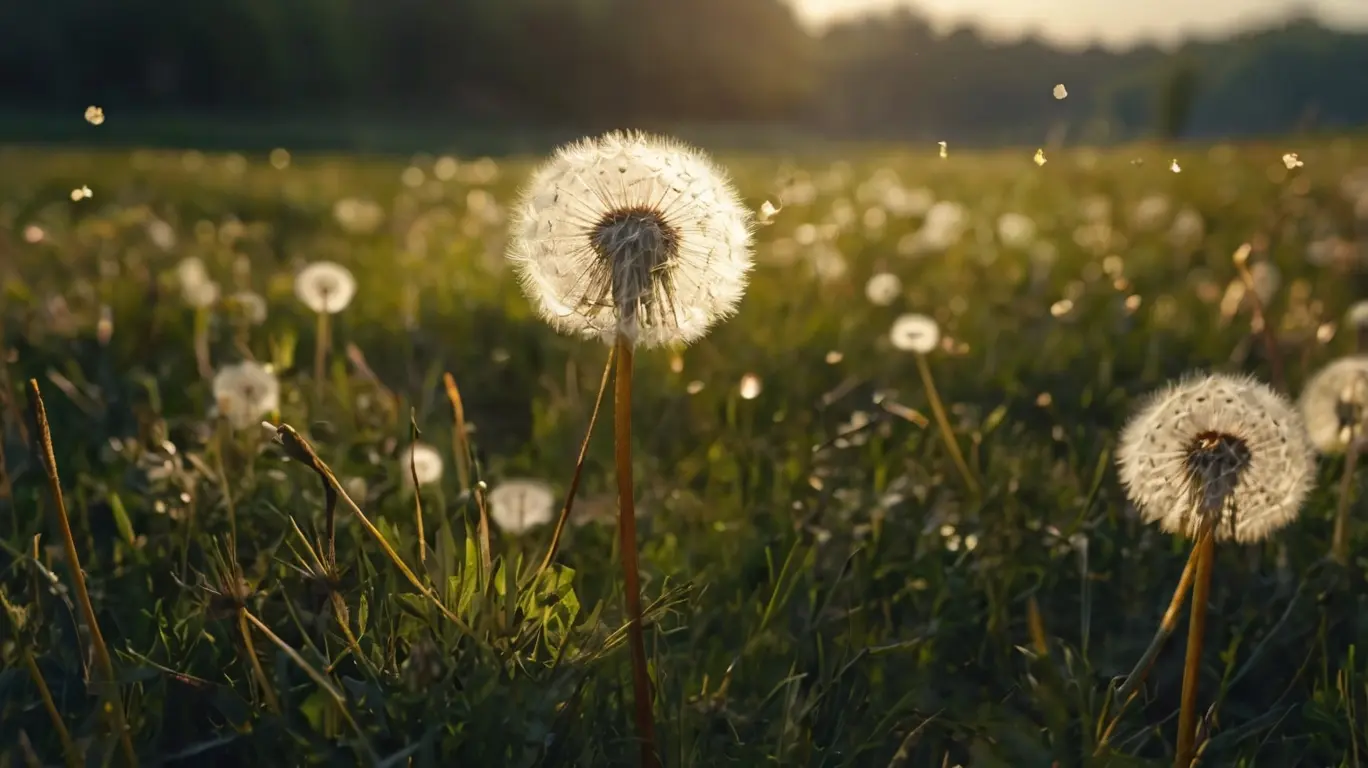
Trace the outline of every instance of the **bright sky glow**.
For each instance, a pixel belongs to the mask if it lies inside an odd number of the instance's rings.
[[[1128,43],[1143,39],[1169,42],[1186,35],[1222,34],[1285,17],[1297,9],[1313,9],[1325,23],[1368,29],[1368,0],[1148,0],[1136,3],[1114,0],[912,0],[789,0],[805,23],[816,25],[835,18],[910,4],[943,26],[967,20],[998,33],[1013,35],[1032,30],[1054,40],[1075,43],[1098,41],[1109,43]]]

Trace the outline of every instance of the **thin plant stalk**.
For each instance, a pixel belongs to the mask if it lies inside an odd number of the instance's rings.
[[[1139,688],[1148,676],[1163,646],[1176,628],[1181,610],[1191,590],[1199,548],[1194,547],[1191,552],[1170,602],[1162,618],[1156,634],[1138,662],[1116,691],[1116,697],[1123,699],[1121,706],[1100,735],[1094,756],[1101,755],[1125,712],[1138,696]]]
[[[419,564],[426,564],[426,553],[421,484],[419,482],[416,469],[416,451],[410,450],[409,454],[410,462],[410,470],[413,483],[414,499],[414,513],[415,521]]]
[[[214,375],[210,357],[209,342],[209,310],[205,308],[197,308],[194,315],[193,332],[193,343],[197,369],[201,377],[207,380],[212,380]]]
[[[977,496],[979,488],[970,471],[951,427],[934,383],[930,369],[924,355],[918,352],[915,356],[919,372],[933,412],[944,441],[968,489]]]
[[[324,374],[327,356],[331,342],[329,316],[327,312],[319,312],[317,320],[316,343],[314,367],[315,389],[316,402],[322,404],[324,388]]]
[[[1356,433],[1348,448],[1340,488],[1333,531],[1331,552],[1335,562],[1345,566],[1349,561],[1349,538],[1348,534],[1349,516],[1355,476],[1361,448]]]
[[[1197,552],[1188,637],[1179,714],[1177,746],[1174,763],[1174,768],[1189,768],[1195,756],[1198,688],[1207,611],[1214,557],[1214,531],[1211,523],[1207,522],[1203,526],[1195,547]]]
[[[22,664],[28,673],[37,690],[41,701],[52,723],[63,749],[63,755],[68,768],[81,768],[84,764],[83,756],[72,739],[60,712],[57,707],[41,670],[27,643],[20,640],[17,644]],[[5,598],[4,594],[0,592],[0,611],[4,614],[12,636],[18,638],[20,634],[20,623],[16,616],[16,610]]]
[[[597,394],[571,479],[567,494],[546,553],[533,578],[534,583],[549,567],[557,553],[565,528],[572,512],[589,446],[609,380],[616,354],[616,346],[609,348],[609,352]]]
[[[656,745],[652,706],[652,694],[645,649],[635,517],[631,439],[631,414],[633,349],[625,339],[619,338],[617,342],[614,405],[615,459],[619,501],[619,534],[632,668],[634,706],[637,734],[640,743],[642,768],[658,768],[660,763]]]
[[[279,714],[281,710],[279,701],[261,665],[252,640],[246,609],[238,609],[238,627],[243,640],[246,654],[253,672],[261,686],[262,694],[266,701],[268,707],[274,714]]]
[[[1244,243],[1236,251],[1232,258],[1246,290],[1246,295],[1250,302],[1251,312],[1251,327],[1260,337],[1269,360],[1271,379],[1276,389],[1286,391],[1283,375],[1282,359],[1273,329],[1267,319],[1263,303],[1257,292],[1253,275],[1248,266],[1248,259],[1252,251],[1252,244]]]
[[[107,711],[118,734],[125,760],[129,766],[138,766],[138,761],[126,723],[121,697],[111,657],[103,637],[86,585],[69,520],[60,482],[46,410],[37,380],[31,378],[27,387],[30,406],[37,430],[38,450],[45,469],[75,594],[80,607],[83,621],[90,636],[93,656],[108,705]]]
[[[470,491],[470,474],[471,454],[464,413],[463,401],[454,377],[447,371],[443,376],[443,380],[446,393],[453,410],[453,451],[460,487],[463,492]]]

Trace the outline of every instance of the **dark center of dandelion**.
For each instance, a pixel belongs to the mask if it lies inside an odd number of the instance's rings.
[[[674,313],[674,288],[670,269],[672,261],[678,256],[681,243],[681,232],[666,220],[658,210],[647,206],[615,209],[605,214],[592,229],[589,236],[591,248],[599,258],[588,274],[591,280],[589,298],[600,306],[607,306],[609,297],[622,325],[656,325],[663,320],[666,312]]]
[[[1200,494],[1198,512],[1221,514],[1229,497],[1233,494],[1242,473],[1248,466],[1252,457],[1248,444],[1241,438],[1223,433],[1209,431],[1198,434],[1188,446],[1186,464],[1189,480],[1193,485],[1193,491]]]

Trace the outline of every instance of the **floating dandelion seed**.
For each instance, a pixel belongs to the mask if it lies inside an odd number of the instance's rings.
[[[1291,170],[1296,168],[1303,167],[1304,163],[1299,158],[1297,153],[1287,153],[1282,156],[1282,160],[1287,169]]]
[[[99,126],[105,121],[105,117],[103,109],[97,106],[87,106],[84,115],[85,120],[92,125]]]
[[[1181,172],[1181,168],[1176,158],[1174,158],[1171,163],[1170,170],[1176,174]]]
[[[1044,153],[1043,148],[1038,148],[1034,156],[1033,160],[1038,167],[1044,165],[1047,161]]]
[[[399,470],[406,487],[412,488],[416,479],[417,485],[422,486],[439,482],[443,474],[443,461],[440,453],[433,447],[423,443],[415,443],[403,451],[399,460]]]
[[[554,519],[556,499],[550,486],[544,482],[528,479],[511,479],[501,483],[488,491],[487,502],[490,516],[501,530],[513,535],[517,535],[533,528],[548,524]]]
[[[867,297],[870,302],[878,306],[887,306],[892,304],[902,292],[902,282],[897,275],[885,272],[873,275],[866,284],[865,291]]]
[[[297,275],[294,285],[296,297],[313,312],[323,314],[335,314],[345,309],[355,296],[357,288],[356,280],[348,269],[338,264],[327,261],[320,261],[309,264]]]
[[[1301,418],[1280,394],[1252,378],[1216,374],[1183,379],[1152,395],[1122,430],[1117,456],[1121,480],[1145,520],[1158,523],[1163,530],[1194,537],[1203,516],[1211,517],[1216,538],[1250,542],[1264,539],[1293,520],[1314,481],[1314,458]]]
[[[71,190],[70,196],[72,201],[78,201],[90,198],[93,196],[92,190],[88,186],[84,186]]]
[[[635,133],[614,133],[562,147],[551,160],[534,172],[515,207],[509,258],[519,275],[524,290],[547,322],[560,331],[650,348],[672,343],[688,343],[701,338],[714,323],[733,313],[742,296],[751,266],[751,214],[738,197],[725,173],[700,152],[672,140]]]
[[[1055,99],[1062,100],[1066,98],[1068,94],[1066,87],[1062,84],[1056,84],[1053,89],[1053,95]]]
[[[1368,425],[1368,356],[1357,355],[1336,360],[1325,366],[1309,379],[1299,399],[1299,406],[1311,441],[1319,452],[1329,454],[1342,453],[1354,443],[1362,439],[1364,427]]]
[[[219,412],[234,429],[242,430],[258,425],[262,417],[279,409],[280,389],[278,379],[269,368],[251,361],[245,361],[237,364],[226,366],[217,372],[212,383],[213,396]]]
[[[948,158],[948,145],[946,141],[938,141],[939,151],[939,157],[943,159]]]
[[[756,398],[761,394],[763,387],[761,379],[756,375],[752,373],[747,373],[742,377],[739,387],[739,393],[742,398],[746,400],[752,400]]]
[[[926,354],[931,352],[938,346],[940,339],[940,330],[936,321],[927,315],[910,313],[898,317],[894,322],[890,331],[890,339],[894,347],[900,350]]]
[[[782,207],[777,207],[767,199],[761,206],[757,220],[757,224],[762,225],[768,225],[773,223],[773,217],[782,210]]]

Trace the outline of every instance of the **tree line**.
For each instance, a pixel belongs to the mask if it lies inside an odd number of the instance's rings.
[[[46,0],[0,4],[0,113],[65,113],[93,102],[124,113],[343,118],[355,116],[584,127],[661,122],[776,121],[842,137],[998,142],[1062,135],[1099,140],[1147,135],[1242,135],[1368,123],[1368,35],[1332,30],[1305,18],[1220,40],[1196,41],[1168,50],[1155,47],[1065,49],[1035,37],[999,41],[968,25],[939,34],[925,18],[910,9],[848,21],[809,34],[782,0],[120,0]],[[1069,98],[1059,101],[1049,93],[1056,82],[1066,84]]]

